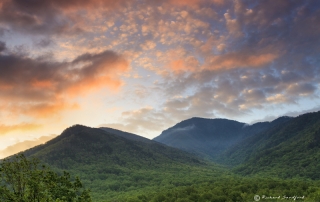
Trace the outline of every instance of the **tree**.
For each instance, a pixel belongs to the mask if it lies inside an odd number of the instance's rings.
[[[0,165],[0,201],[3,202],[54,202],[86,202],[91,201],[89,190],[84,189],[80,180],[77,177],[73,183],[69,173],[65,172],[61,175],[59,175],[45,166],[39,166],[39,160],[34,158],[28,159],[22,154],[3,160]]]

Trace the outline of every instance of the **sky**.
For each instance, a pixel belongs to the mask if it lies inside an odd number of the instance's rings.
[[[320,71],[320,0],[285,0],[279,1],[267,0],[118,0],[0,0],[0,158],[4,157],[44,142],[59,134],[66,128],[76,124],[81,124],[92,127],[106,126],[134,133],[152,139],[166,129],[183,120],[193,117],[216,118],[225,118],[251,124],[260,121],[270,121],[280,116],[295,116],[305,113],[320,110],[319,85]]]

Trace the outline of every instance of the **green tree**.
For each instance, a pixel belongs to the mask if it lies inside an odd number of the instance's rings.
[[[84,189],[80,180],[77,177],[73,183],[69,173],[65,172],[61,175],[59,175],[48,168],[44,166],[39,166],[39,160],[34,158],[28,159],[22,154],[10,158],[2,160],[0,167],[0,201],[3,202],[54,202],[86,202],[91,201],[89,190]]]

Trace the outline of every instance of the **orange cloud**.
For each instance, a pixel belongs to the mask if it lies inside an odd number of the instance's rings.
[[[173,71],[177,71],[177,72],[179,71],[186,70],[185,65],[183,60],[179,59],[179,60],[172,61],[170,64],[170,66]]]
[[[196,72],[206,70],[226,70],[236,68],[253,68],[260,67],[266,65],[270,63],[279,57],[279,54],[275,53],[262,53],[250,54],[246,52],[242,53],[238,52],[229,53],[221,55],[206,56],[205,60],[204,65],[201,66],[199,60],[195,56],[187,55],[187,51],[176,49],[178,50],[172,50],[167,52],[166,54],[169,58],[166,66],[165,64],[166,69],[174,73],[175,74],[179,74],[185,72]],[[168,72],[166,72],[159,72],[164,74]],[[164,58],[161,59],[165,60]]]
[[[57,1],[51,0],[51,4],[55,7],[57,7],[61,9],[68,10],[86,8],[99,8],[112,9],[121,5],[125,4],[127,2],[124,0],[115,1],[113,0],[93,0],[81,1],[77,0],[61,1]]]
[[[105,51],[94,54],[84,54],[79,56],[70,62],[52,62],[41,59],[36,59],[15,55],[4,56],[0,54],[0,61],[5,61],[5,63],[0,63],[0,95],[1,97],[0,104],[12,103],[10,107],[11,112],[21,113],[24,115],[36,117],[48,117],[66,110],[73,110],[81,108],[78,104],[71,101],[72,98],[106,87],[115,93],[124,83],[121,78],[121,75],[129,71],[129,62],[121,56],[111,51]]]
[[[31,86],[35,88],[44,89],[50,89],[54,88],[55,84],[51,81],[47,80],[48,81],[42,81],[36,80],[32,82],[31,81]]]
[[[202,1],[200,0],[170,0],[170,3],[175,5],[182,6],[196,6]]]
[[[42,126],[38,124],[26,123],[20,123],[22,124],[10,125],[5,125],[1,124],[0,127],[0,135],[2,135],[15,131],[26,131],[35,130],[41,127],[42,127]]]
[[[106,87],[113,92],[114,92],[118,91],[120,87],[124,85],[124,82],[120,80],[107,76],[101,76],[101,77],[93,79],[89,79],[85,81],[81,82],[80,82],[76,85],[69,86],[71,87],[66,91],[66,95],[67,94],[71,96],[76,96],[87,93],[88,92],[99,89],[103,87]]]
[[[165,69],[156,73],[160,74],[165,75],[169,72],[172,72],[177,75],[186,72],[193,72],[198,70],[200,66],[200,64],[198,60],[195,56],[189,54],[185,49],[181,48],[176,48],[178,49],[172,49],[164,53],[160,53],[157,55],[159,55],[158,59],[166,65],[164,65]]]
[[[120,76],[129,71],[129,62],[124,59],[119,57],[114,59],[102,58],[95,60],[95,64],[90,64],[82,67],[84,74],[79,77],[83,76],[83,78],[75,81],[73,84],[68,87],[67,94],[75,96],[81,94],[97,89],[104,87],[108,87],[111,91],[115,92],[119,90],[120,87],[124,85],[123,81],[119,79]]]
[[[176,74],[178,74],[184,72],[192,71],[192,72],[196,71],[198,66],[199,66],[199,63],[197,59],[191,56],[188,57],[184,59],[180,59],[172,61],[169,63],[168,68]]]
[[[237,19],[231,19],[231,17],[229,13],[225,13],[224,16],[226,21],[226,25],[229,31],[229,33],[235,37],[239,37],[243,36],[243,34],[241,30],[241,25]]]
[[[31,105],[27,105],[27,106],[22,108],[20,111],[24,114],[35,117],[39,118],[50,117],[54,116],[58,114],[62,111],[67,110],[75,110],[80,109],[80,106],[76,103],[70,103],[66,101],[59,101],[57,102],[45,102]]]
[[[208,3],[213,3],[217,5],[222,5],[226,2],[223,0],[208,0],[210,1],[206,0],[169,0],[169,3],[177,6],[184,6],[197,7],[201,5],[201,4]]]
[[[251,55],[250,54],[232,53],[228,53],[228,54],[209,57],[205,69],[213,70],[216,69],[229,69],[243,67],[259,67],[267,64],[270,63],[274,60],[279,57],[279,55],[274,53],[267,53]]]
[[[28,140],[21,142],[19,142],[4,149],[5,150],[0,150],[0,158],[4,158],[17,153],[28,149],[38,145],[46,142],[55,137],[57,136],[55,135],[51,135],[49,136],[41,136],[40,138],[33,140]]]

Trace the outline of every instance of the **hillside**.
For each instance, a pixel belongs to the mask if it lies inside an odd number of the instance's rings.
[[[143,139],[144,141],[133,140],[116,135],[97,128],[91,128],[79,125],[75,125],[65,130],[57,137],[49,141],[45,144],[35,147],[24,152],[26,156],[33,156],[48,164],[57,171],[66,170],[74,176],[80,176],[85,185],[92,190],[94,201],[116,199],[123,197],[140,194],[149,191],[154,191],[166,184],[166,188],[191,184],[204,181],[215,176],[219,176],[223,172],[221,168],[205,162],[187,153],[174,148],[169,147],[151,140]]]
[[[304,178],[320,180],[320,164],[318,163],[320,159],[320,112],[303,114],[295,118],[285,117],[281,117],[271,122],[262,122],[251,125],[224,119],[210,119],[194,118],[183,121],[170,128],[154,139],[160,142],[207,158],[217,163],[233,168],[236,173],[248,176],[270,176],[282,178]]]
[[[269,129],[265,131],[240,142],[232,148],[231,148],[222,155],[222,158],[227,159],[231,164],[239,166],[234,170],[237,172],[246,175],[261,175],[276,176],[281,178],[304,177],[320,180],[320,166],[319,162],[320,158],[320,112],[301,115],[285,123]]]
[[[179,126],[188,127],[190,123],[195,124],[190,130],[197,128],[203,132],[201,138],[211,140],[203,133],[207,131],[218,131],[221,135],[214,133],[208,134],[222,142],[235,136],[238,141],[219,154],[217,160],[237,166],[233,170],[202,160],[191,154],[139,136],[114,129],[92,128],[76,125],[66,129],[58,136],[45,144],[35,147],[24,152],[28,156],[37,157],[58,172],[65,170],[69,172],[74,176],[79,176],[86,188],[90,188],[93,200],[97,202],[116,201],[222,201],[251,201],[255,195],[284,196],[304,195],[308,200],[315,201],[320,200],[320,190],[318,174],[319,167],[318,163],[319,157],[320,113],[313,113],[294,118],[282,117],[272,122],[262,122],[249,126],[238,122],[221,119],[213,120],[205,120],[209,122],[214,121],[212,125],[198,118],[199,123],[193,119],[181,122]],[[234,133],[238,129],[242,130],[242,133]],[[221,160],[223,156],[225,161]]]
[[[183,121],[164,131],[157,137],[154,140],[170,146],[178,148],[201,156],[213,160],[219,160],[220,154],[238,142],[244,139],[252,136],[274,126],[290,120],[290,117],[283,117],[271,122],[261,122],[251,125],[227,119],[215,119],[193,118]]]
[[[199,164],[201,163],[197,158],[179,150],[160,144],[150,140],[149,143],[139,141],[135,141],[95,128],[91,128],[79,125],[76,125],[63,131],[61,135],[47,142],[47,143],[26,151],[25,154],[29,156],[35,156],[47,162],[60,168],[68,168],[71,164],[75,164],[84,162],[91,163],[101,159],[114,165],[122,165],[139,166],[141,162],[147,167],[153,164],[156,158],[159,164],[160,159],[166,163],[185,163],[183,164],[195,163]],[[63,162],[60,160],[67,158],[73,159],[69,162]],[[137,158],[139,158],[139,163],[135,165]],[[129,159],[120,159],[125,157]],[[117,156],[121,156],[121,158],[117,158]]]
[[[143,142],[147,143],[151,143],[153,141],[151,140],[146,138],[135,134],[130,133],[115,129],[106,127],[101,127],[99,128],[109,133],[120,136],[121,137],[131,140]]]

